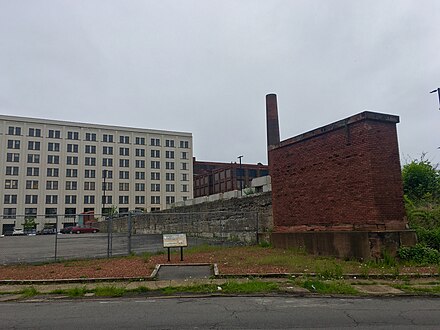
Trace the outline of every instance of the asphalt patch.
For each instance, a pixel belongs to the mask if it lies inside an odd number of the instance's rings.
[[[160,265],[160,266],[156,275],[156,280],[177,280],[200,279],[207,279],[214,275],[212,265]]]

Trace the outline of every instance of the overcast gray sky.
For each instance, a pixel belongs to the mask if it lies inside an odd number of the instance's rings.
[[[246,163],[266,162],[265,95],[272,92],[278,95],[281,136],[284,139],[366,110],[399,115],[401,122],[398,126],[401,159],[416,158],[424,151],[433,162],[440,162],[440,116],[438,96],[428,92],[440,86],[440,1],[436,0],[364,0],[219,1],[51,0],[0,0],[0,112],[4,114],[105,124],[193,132],[194,154],[199,160],[235,162],[240,154]]]

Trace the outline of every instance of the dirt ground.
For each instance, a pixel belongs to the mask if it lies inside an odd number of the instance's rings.
[[[106,278],[145,278],[150,276],[157,264],[167,264],[167,254],[160,255],[120,257],[116,258],[70,261],[37,265],[18,265],[0,266],[0,280],[34,280],[57,279]],[[303,261],[297,264],[285,262],[285,257],[293,253],[290,251],[268,248],[252,247],[241,247],[220,249],[204,252],[193,252],[184,254],[184,261],[180,261],[180,253],[171,254],[171,263],[175,264],[182,263],[202,263],[217,264],[220,274],[277,274],[311,272],[316,271],[313,265],[305,266]],[[411,273],[426,274],[438,274],[438,267],[399,267],[399,274]],[[343,261],[330,261],[331,265],[342,265],[343,273],[365,273],[365,271],[356,271],[359,263],[347,266]],[[384,272],[390,272],[389,268],[383,270],[379,268],[368,268],[368,274]],[[306,265],[308,260],[312,263],[314,257],[304,257]]]

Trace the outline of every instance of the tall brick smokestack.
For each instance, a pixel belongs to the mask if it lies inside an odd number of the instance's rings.
[[[266,109],[267,131],[267,143],[268,151],[272,149],[280,143],[279,123],[278,119],[277,98],[276,94],[266,94]]]

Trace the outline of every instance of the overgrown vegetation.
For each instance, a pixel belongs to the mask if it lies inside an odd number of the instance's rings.
[[[322,294],[346,294],[355,295],[360,293],[356,289],[349,284],[342,281],[330,281],[326,280],[326,281],[315,279],[310,279],[297,283],[311,292],[314,292]]]
[[[440,172],[437,165],[433,165],[425,158],[426,154],[422,154],[420,160],[413,160],[402,168],[402,175],[405,195],[404,200],[409,226],[416,231],[419,243],[413,247],[404,247],[400,249],[398,254],[401,260],[419,264],[440,264]]]

